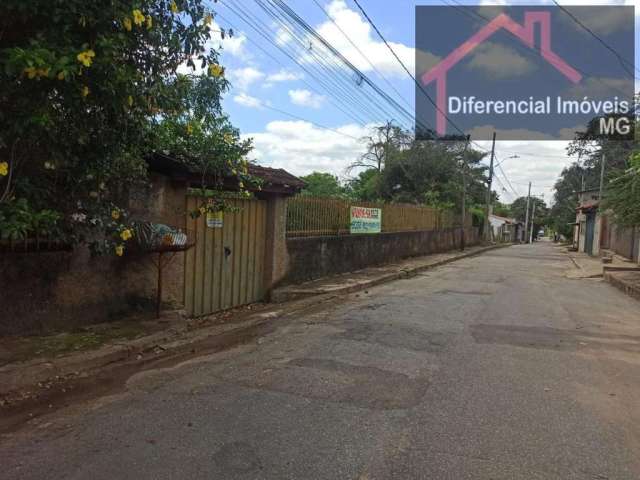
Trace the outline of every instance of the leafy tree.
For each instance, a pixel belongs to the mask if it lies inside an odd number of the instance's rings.
[[[318,172],[316,171],[306,176],[300,177],[307,184],[301,192],[301,195],[323,197],[339,197],[344,196],[345,191],[339,182],[338,177],[328,173]]]
[[[348,181],[346,187],[346,192],[349,197],[356,200],[367,201],[375,201],[379,199],[380,181],[380,174],[376,168],[370,168],[359,173],[358,176]]]
[[[90,241],[95,251],[111,250],[121,255],[132,233],[126,211],[128,191],[146,184],[145,156],[155,149],[170,152],[175,151],[184,159],[190,158],[200,162],[213,156],[209,148],[224,156],[208,167],[221,174],[223,165],[227,171],[243,172],[242,154],[250,145],[238,141],[237,133],[222,116],[219,104],[220,95],[228,88],[223,69],[218,62],[218,52],[208,47],[212,31],[214,12],[208,10],[204,0],[114,0],[107,2],[85,2],[54,0],[4,0],[0,21],[0,238],[18,239],[37,234],[54,234],[72,242]]]

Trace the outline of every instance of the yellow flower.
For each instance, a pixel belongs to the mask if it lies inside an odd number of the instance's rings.
[[[24,73],[27,74],[28,78],[31,79],[35,78],[37,71],[38,70],[34,67],[28,67],[24,69]]]
[[[38,69],[37,72],[38,76],[44,77],[48,77],[49,75],[50,69],[49,67],[47,68]]]
[[[6,162],[0,162],[0,176],[4,176],[8,175],[9,167],[8,163]]]
[[[133,235],[130,229],[124,229],[120,234],[120,236],[124,242],[130,239]]]
[[[123,21],[123,25],[124,27],[127,31],[131,31],[132,29],[132,24],[131,19],[130,19],[127,17],[125,17]]]
[[[57,76],[57,79],[60,80],[64,80],[65,78],[65,73],[64,71],[60,71]]]
[[[124,252],[124,246],[122,245],[117,245],[115,248],[115,254],[118,256],[123,256]]]
[[[171,3],[170,7],[172,12],[175,13],[179,12],[178,11],[178,7],[175,1],[176,0],[173,0]]]
[[[207,210],[208,209],[204,206],[202,206],[199,208],[199,212],[202,214],[205,214]]]
[[[187,124],[186,128],[187,134],[191,135],[193,132],[193,126],[191,124]]]
[[[223,67],[217,64],[213,64],[209,65],[209,74],[212,76],[216,77],[220,77],[224,72],[224,71]]]
[[[132,96],[130,95],[127,100],[129,106],[131,107],[133,105],[134,101]]]
[[[120,212],[118,210],[114,210],[111,212],[111,216],[114,220],[118,220],[120,217]]]
[[[204,21],[205,25],[209,25],[211,24],[213,19],[211,14],[209,14],[205,17]]]
[[[132,11],[133,17],[133,22],[137,25],[142,25],[145,21],[145,17],[139,9],[135,9]]]
[[[95,57],[95,53],[93,50],[89,49],[89,50],[82,52],[77,55],[77,60],[81,63],[86,67],[90,66],[93,60],[93,57]]]
[[[153,25],[153,21],[151,16],[149,15],[147,15],[146,20],[146,27],[149,31],[151,29]]]
[[[89,87],[88,86],[84,86],[82,89],[82,96],[85,97],[89,95],[90,91]]]
[[[244,187],[244,185],[242,181],[240,181],[238,185],[239,187],[239,188],[243,189]]]
[[[228,144],[234,143],[233,142],[234,138],[232,134],[228,133],[225,133],[223,137],[225,142]]]

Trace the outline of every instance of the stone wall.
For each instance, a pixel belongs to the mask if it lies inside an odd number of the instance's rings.
[[[70,252],[0,253],[0,334],[35,333],[67,329],[98,322],[113,320],[136,311],[152,314],[155,299],[157,272],[150,255],[101,256],[93,258],[87,248],[81,246]],[[151,186],[149,190],[133,195],[131,210],[133,218],[152,221],[183,228],[186,221],[185,204],[186,187],[184,183],[175,183],[162,176],[151,175]],[[183,302],[184,254],[177,254],[164,274],[164,301],[171,306],[180,306]]]
[[[330,275],[348,272],[368,267],[396,261],[405,258],[443,252],[459,248],[461,232],[460,228],[435,231],[427,231],[335,236],[291,238],[287,240],[288,260],[288,270],[279,285],[295,284]],[[466,234],[466,243],[470,246],[480,242],[478,227],[469,227]]]

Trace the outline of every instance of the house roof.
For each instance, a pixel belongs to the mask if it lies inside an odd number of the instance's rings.
[[[600,204],[600,200],[591,200],[582,203],[575,209],[578,211],[582,211],[584,212],[594,210],[598,208]]]
[[[499,216],[500,215],[491,214],[490,217],[493,218],[504,221],[505,223],[514,224],[519,223],[516,219]]]
[[[282,194],[289,195],[297,193],[306,185],[305,182],[283,169],[277,169],[249,164],[248,169],[249,174],[262,180],[261,192]],[[155,153],[146,158],[150,171],[192,183],[200,184],[202,180],[201,173],[197,171],[188,165],[168,155],[156,151]],[[224,179],[224,187],[233,190],[237,188],[237,179],[230,177]]]

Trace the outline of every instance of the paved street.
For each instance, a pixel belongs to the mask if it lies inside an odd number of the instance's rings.
[[[600,280],[568,279],[565,274],[574,266],[560,248],[544,243],[497,250],[343,298],[290,321],[276,322],[277,328],[255,341],[163,370],[146,372],[129,379],[125,392],[40,418],[38,422],[2,439],[0,446],[1,477],[7,479],[311,479],[559,479],[639,479],[640,468],[640,304]]]

